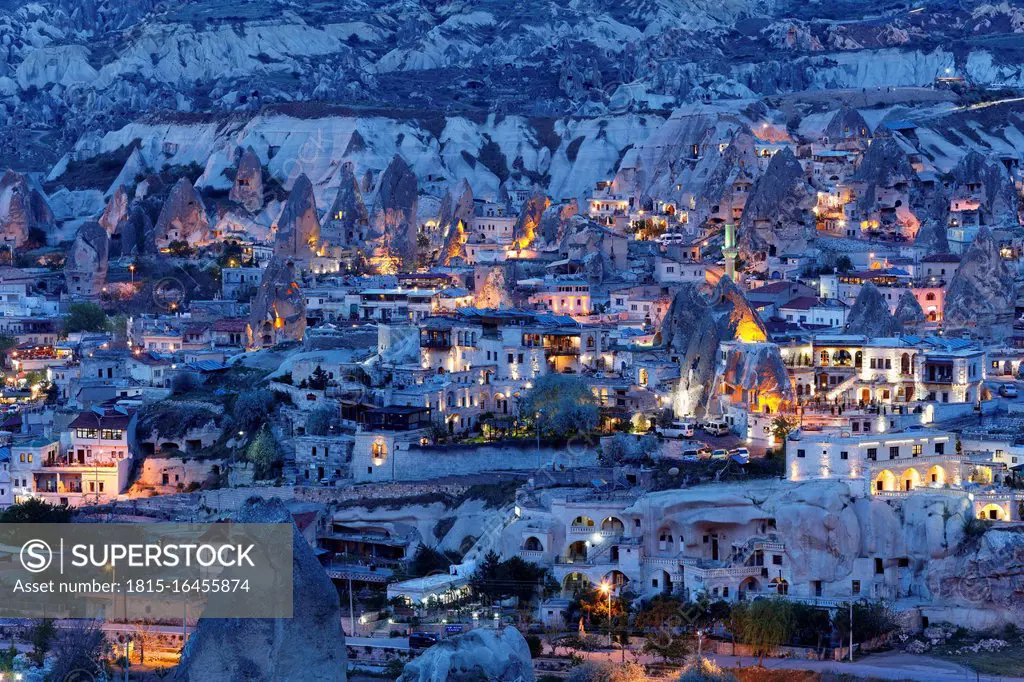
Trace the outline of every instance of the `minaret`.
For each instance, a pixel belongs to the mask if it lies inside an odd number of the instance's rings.
[[[736,281],[735,270],[735,261],[739,251],[736,248],[735,225],[730,222],[726,222],[724,230],[724,244],[722,249],[722,253],[725,261],[725,276],[735,282]]]

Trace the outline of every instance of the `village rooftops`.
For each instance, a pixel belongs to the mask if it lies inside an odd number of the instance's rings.
[[[82,412],[68,425],[67,429],[114,429],[123,430],[127,428],[135,411],[131,409],[120,407],[107,408],[103,407],[96,407]]]
[[[792,310],[809,310],[813,308],[820,307],[840,309],[848,306],[844,303],[836,299],[824,299],[816,297],[802,296],[793,299],[779,307]]]
[[[921,262],[926,263],[959,263],[961,259],[959,255],[948,253],[943,253],[939,254],[933,254],[926,256],[921,259]]]

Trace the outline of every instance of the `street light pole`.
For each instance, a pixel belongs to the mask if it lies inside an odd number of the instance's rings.
[[[849,611],[850,623],[849,660],[852,664],[853,661],[853,649],[854,645],[853,624],[853,600],[851,598],[850,604]]]

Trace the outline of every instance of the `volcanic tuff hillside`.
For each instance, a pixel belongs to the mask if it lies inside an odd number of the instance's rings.
[[[0,124],[6,123],[7,154],[14,148],[14,130],[30,127],[36,134],[20,140],[23,153],[58,148],[51,136],[40,140],[39,130],[50,130],[65,145],[85,129],[115,127],[145,112],[252,112],[269,103],[304,101],[337,102],[352,106],[446,114],[490,111],[534,117],[590,116],[670,108],[691,100],[753,97],[819,88],[861,88],[929,85],[948,68],[986,86],[1022,86],[1019,31],[1024,30],[1024,13],[1012,4],[927,2],[924,11],[910,13],[909,2],[848,2],[806,4],[792,0],[484,0],[470,1],[398,0],[301,3],[270,0],[224,3],[217,0],[45,0],[41,2],[0,1]]]

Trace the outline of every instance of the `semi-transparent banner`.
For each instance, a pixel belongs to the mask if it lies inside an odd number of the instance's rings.
[[[292,618],[293,532],[292,524],[159,524],[0,524],[0,618],[94,618],[114,620],[179,620],[183,618]]]

